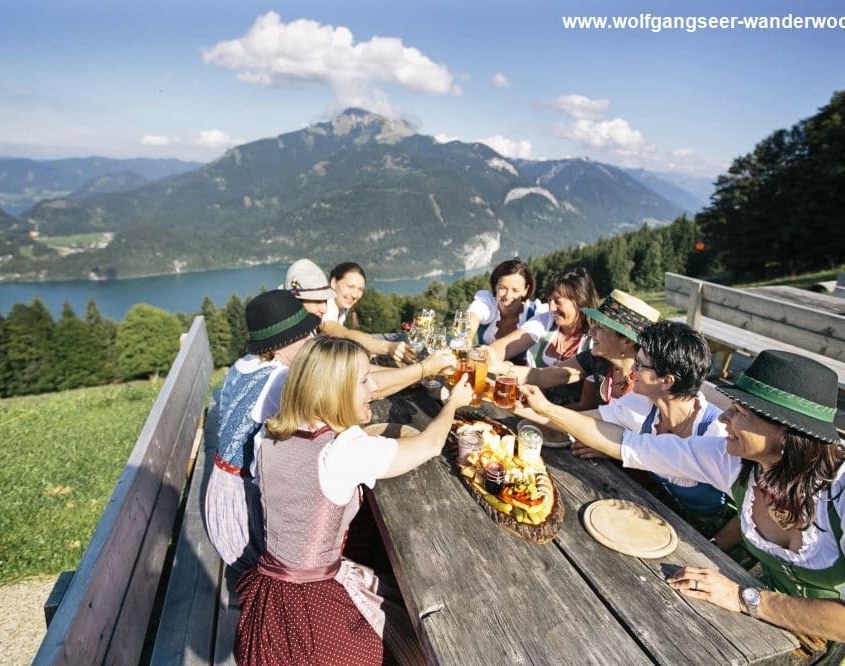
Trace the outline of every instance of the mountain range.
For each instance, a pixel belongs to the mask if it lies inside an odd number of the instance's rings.
[[[28,189],[30,197],[38,191],[50,193],[26,210],[0,214],[0,279],[66,279],[137,276],[290,261],[307,255],[325,267],[349,258],[361,264],[374,278],[412,277],[486,266],[511,256],[536,256],[651,224],[662,224],[703,207],[701,197],[651,172],[628,170],[582,158],[540,161],[508,160],[483,143],[438,142],[398,120],[350,108],[332,120],[230,149],[222,157],[206,165],[168,160],[92,160],[63,160],[45,163],[0,159],[0,202]]]

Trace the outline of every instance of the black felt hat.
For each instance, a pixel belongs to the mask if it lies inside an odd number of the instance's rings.
[[[756,413],[827,443],[839,443],[839,437],[834,422],[837,407],[838,379],[836,372],[815,360],[794,353],[778,350],[764,350],[756,358],[751,365],[736,381],[733,387],[718,387],[721,392]]]
[[[277,289],[260,294],[248,302],[245,309],[249,340],[246,346],[246,352],[253,354],[258,354],[284,347],[314,333],[320,325],[320,318],[307,312],[300,301],[290,291]]]

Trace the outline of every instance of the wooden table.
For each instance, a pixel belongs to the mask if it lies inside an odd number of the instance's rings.
[[[470,496],[444,455],[401,477],[380,481],[369,497],[402,593],[431,664],[642,664],[708,664],[787,663],[798,643],[791,634],[740,614],[727,612],[710,604],[680,596],[665,583],[666,575],[682,564],[715,567],[736,580],[754,584],[751,576],[632,480],[610,459],[595,465],[572,456],[567,449],[544,450],[544,458],[562,496],[566,518],[557,539],[546,545],[532,544],[494,524]],[[674,526],[680,539],[676,552],[652,561],[622,555],[599,544],[582,528],[578,515],[590,501],[604,497],[630,499],[657,511]],[[374,422],[398,422],[423,427],[441,406],[419,389],[411,389],[373,404]],[[483,412],[512,426],[517,419],[485,403]]]

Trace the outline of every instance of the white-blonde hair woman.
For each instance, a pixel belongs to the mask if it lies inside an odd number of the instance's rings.
[[[237,589],[241,613],[237,629],[235,654],[239,664],[315,663],[382,664],[385,645],[402,664],[414,652],[415,637],[405,610],[383,598],[385,583],[373,571],[342,557],[345,534],[361,503],[360,485],[375,486],[376,480],[406,473],[440,453],[457,408],[469,404],[473,391],[462,378],[439,413],[418,435],[395,439],[368,435],[360,426],[371,419],[370,402],[377,387],[364,348],[351,340],[318,336],[307,343],[292,364],[278,414],[267,422],[257,458],[266,531],[266,549],[256,566],[241,577]]]

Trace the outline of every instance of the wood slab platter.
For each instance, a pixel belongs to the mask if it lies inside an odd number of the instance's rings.
[[[644,506],[623,499],[605,499],[593,502],[587,506],[582,517],[585,530],[602,545],[624,554],[642,558],[660,558],[674,551],[678,544],[678,537],[673,527],[657,514]]]
[[[489,503],[468,477],[463,475],[457,461],[457,428],[468,423],[479,421],[491,424],[495,432],[501,436],[514,434],[510,428],[494,420],[485,418],[479,414],[465,414],[454,422],[444,452],[469,493],[493,522],[510,532],[532,543],[544,544],[553,540],[563,525],[564,510],[554,478],[548,475],[553,494],[553,502],[551,510],[545,520],[535,525],[518,521],[512,516],[497,509]]]
[[[374,436],[380,436],[392,438],[409,437],[419,434],[421,432],[416,428],[409,425],[393,423],[376,423],[363,426],[363,430],[368,434]]]

